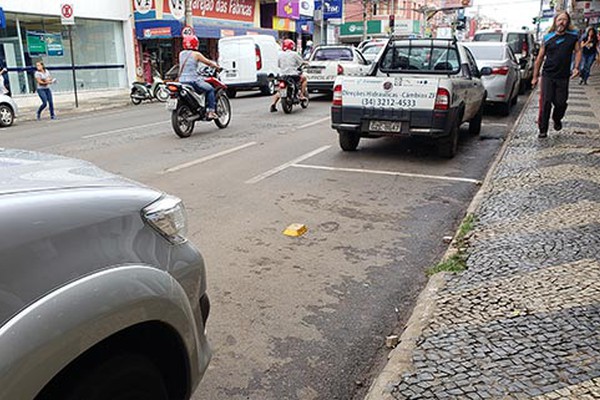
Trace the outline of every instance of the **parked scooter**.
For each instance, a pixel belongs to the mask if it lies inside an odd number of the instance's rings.
[[[165,102],[169,97],[169,91],[163,81],[159,76],[155,76],[152,84],[141,82],[133,82],[130,95],[131,100],[134,105],[139,105],[142,101],[147,100],[152,101],[154,98],[161,102]]]
[[[278,92],[284,113],[288,114],[292,112],[293,105],[300,105],[304,109],[308,108],[309,100],[307,95],[302,101],[299,97],[300,91],[300,77],[297,75],[286,75],[278,77]]]
[[[213,122],[221,129],[226,128],[229,124],[231,120],[231,107],[230,102],[226,94],[227,86],[219,80],[219,70],[208,67],[203,69],[205,77],[205,81],[215,88],[216,106],[216,113],[219,117],[213,120],[207,118],[207,112],[205,102],[205,94],[197,92],[191,85],[174,82],[169,82],[167,86],[170,96],[167,101],[166,105],[166,109],[171,112],[171,121],[173,129],[179,137],[184,138],[191,136],[196,121]]]

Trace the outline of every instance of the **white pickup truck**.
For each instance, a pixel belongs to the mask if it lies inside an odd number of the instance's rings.
[[[456,40],[434,39],[406,39],[398,40],[392,37],[369,75],[361,77],[339,76],[335,82],[331,113],[332,127],[338,131],[340,147],[345,151],[356,151],[361,137],[368,138],[386,136],[412,136],[427,137],[436,141],[439,155],[451,158],[457,153],[459,128],[464,122],[469,122],[469,132],[475,135],[480,133],[483,109],[486,93],[480,77],[491,72],[486,69],[480,72],[470,51]]]

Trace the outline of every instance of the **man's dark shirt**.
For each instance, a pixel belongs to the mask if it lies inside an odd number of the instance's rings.
[[[571,63],[574,50],[578,40],[578,33],[575,31],[566,31],[563,35],[559,35],[554,32],[549,33],[544,36],[545,60],[542,72],[542,76],[554,79],[569,79],[571,72]]]

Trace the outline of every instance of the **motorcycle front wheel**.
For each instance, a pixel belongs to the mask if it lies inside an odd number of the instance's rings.
[[[161,102],[166,102],[170,95],[170,94],[169,90],[165,84],[159,84],[155,90],[155,91],[154,95],[157,100]]]
[[[185,138],[190,137],[193,131],[195,122],[190,120],[193,114],[190,108],[186,105],[180,105],[171,113],[171,121],[173,129],[177,135],[181,138]]]
[[[215,123],[218,128],[222,129],[226,128],[229,124],[231,120],[231,107],[230,102],[228,98],[225,93],[220,93],[217,97],[216,113],[219,117],[215,119]]]

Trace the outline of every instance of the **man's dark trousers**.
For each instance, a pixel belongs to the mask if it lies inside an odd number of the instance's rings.
[[[567,108],[567,104],[569,83],[569,78],[565,79],[553,79],[542,75],[541,82],[541,90],[539,104],[539,112],[538,121],[539,131],[544,133],[548,132],[550,115],[551,115],[552,106],[554,106],[552,117],[553,121],[560,122],[564,116]]]

